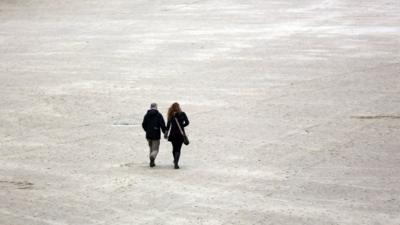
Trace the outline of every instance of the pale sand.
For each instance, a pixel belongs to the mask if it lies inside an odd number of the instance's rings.
[[[285,0],[275,1],[259,0],[139,1],[125,0],[93,1],[12,0],[0,3],[0,225],[91,224],[120,225],[125,224],[186,224],[225,225],[231,224],[384,225],[400,225],[400,4],[399,0],[365,1],[341,0]],[[147,145],[140,124],[150,102],[157,102],[164,115],[173,101],[179,101],[191,120],[188,131],[192,144],[183,148],[180,170],[173,170],[170,144],[163,140],[155,169],[148,168]]]

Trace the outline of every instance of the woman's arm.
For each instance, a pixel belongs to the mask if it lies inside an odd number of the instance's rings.
[[[169,130],[171,125],[171,121],[168,120],[167,123],[166,130],[168,133],[168,129]]]
[[[183,127],[184,127],[188,126],[190,122],[189,121],[187,116],[186,113],[183,113],[183,120],[184,118],[183,123]]]
[[[171,124],[171,123],[168,119],[166,129],[164,133],[164,138],[167,139],[168,139],[169,131]]]

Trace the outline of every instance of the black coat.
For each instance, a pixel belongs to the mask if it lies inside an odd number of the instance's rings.
[[[183,137],[176,122],[175,118],[177,118],[181,127],[184,133],[184,127],[188,126],[189,125],[189,121],[187,115],[183,112],[179,113],[177,113],[172,119],[168,121],[167,126],[167,131],[170,130],[169,132],[168,141],[175,142],[183,142]]]
[[[155,109],[149,109],[143,119],[142,126],[143,128],[146,133],[146,138],[149,139],[153,140],[157,140],[161,139],[160,128],[164,134],[166,130],[165,122],[162,115]]]

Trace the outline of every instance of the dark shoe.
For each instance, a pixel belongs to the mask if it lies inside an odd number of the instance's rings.
[[[174,168],[175,169],[179,169],[180,168],[177,163],[176,165],[175,163]]]
[[[151,158],[150,161],[150,167],[154,167],[155,166],[154,159]]]

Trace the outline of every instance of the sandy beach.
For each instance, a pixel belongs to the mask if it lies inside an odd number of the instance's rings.
[[[76,0],[60,1],[40,0],[24,1],[0,1],[0,225],[7,225],[199,225],[396,225],[400,224],[400,6],[399,0],[365,1],[337,0],[247,0],[194,0],[114,1]],[[183,147],[179,171],[173,169],[171,144],[162,139],[156,168],[149,168],[147,143],[141,125],[143,117],[152,102],[156,102],[165,118],[169,106],[176,101],[180,103],[191,123],[187,130],[191,144]]]

